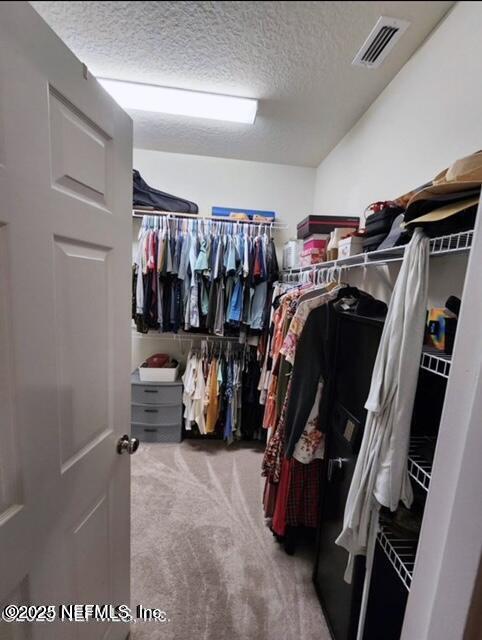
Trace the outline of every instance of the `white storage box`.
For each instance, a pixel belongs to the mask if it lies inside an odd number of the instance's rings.
[[[338,259],[346,258],[352,256],[363,253],[363,241],[362,237],[358,236],[352,236],[339,240],[338,245]]]
[[[177,380],[179,375],[179,363],[174,367],[164,367],[160,368],[148,367],[139,367],[139,377],[142,382],[172,382]]]
[[[300,263],[300,254],[303,247],[303,240],[290,240],[284,244],[283,250],[283,254],[282,265],[283,269],[290,269],[297,268]]]

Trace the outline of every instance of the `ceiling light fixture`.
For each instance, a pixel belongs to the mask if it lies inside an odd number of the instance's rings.
[[[169,88],[153,85],[99,78],[99,82],[122,108],[176,115],[253,124],[256,116],[258,101],[255,99],[207,93],[182,89]]]

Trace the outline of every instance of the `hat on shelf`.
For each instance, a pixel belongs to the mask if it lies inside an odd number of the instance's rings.
[[[449,167],[440,173],[426,186],[414,194],[409,202],[409,206],[417,200],[431,199],[433,196],[464,191],[469,191],[480,187],[482,183],[482,151],[478,151],[470,155],[457,160]]]
[[[406,208],[404,220],[408,223],[419,217],[439,208],[472,198],[479,198],[482,181],[482,151],[478,151],[469,156],[455,161],[451,166],[440,173],[430,182],[403,196],[397,200],[404,203]]]
[[[433,223],[445,220],[461,212],[476,209],[479,201],[479,196],[456,201],[436,208],[437,200],[431,200],[429,206],[431,210],[417,217],[405,221],[404,226],[409,227],[413,225],[420,225],[423,223]]]

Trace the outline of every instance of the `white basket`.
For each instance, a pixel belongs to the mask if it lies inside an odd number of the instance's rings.
[[[148,367],[139,367],[139,377],[142,382],[173,382],[177,380],[179,375],[179,364],[174,368],[164,367],[160,368]]]
[[[295,268],[299,266],[300,252],[303,246],[303,240],[290,240],[286,242],[283,248],[283,259],[282,261],[283,269]]]

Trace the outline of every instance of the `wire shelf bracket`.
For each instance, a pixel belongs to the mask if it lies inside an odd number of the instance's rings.
[[[432,471],[432,463],[427,460],[419,453],[420,445],[425,438],[415,436],[411,438],[408,457],[408,472],[411,478],[421,486],[424,490],[428,492],[430,484]]]
[[[415,562],[417,546],[417,540],[399,538],[385,526],[381,526],[379,531],[377,537],[379,543],[402,582],[408,591],[410,590]]]
[[[446,379],[449,377],[451,365],[451,356],[446,354],[442,355],[440,351],[425,349],[422,354],[421,363],[421,368],[425,370],[429,371]]]

